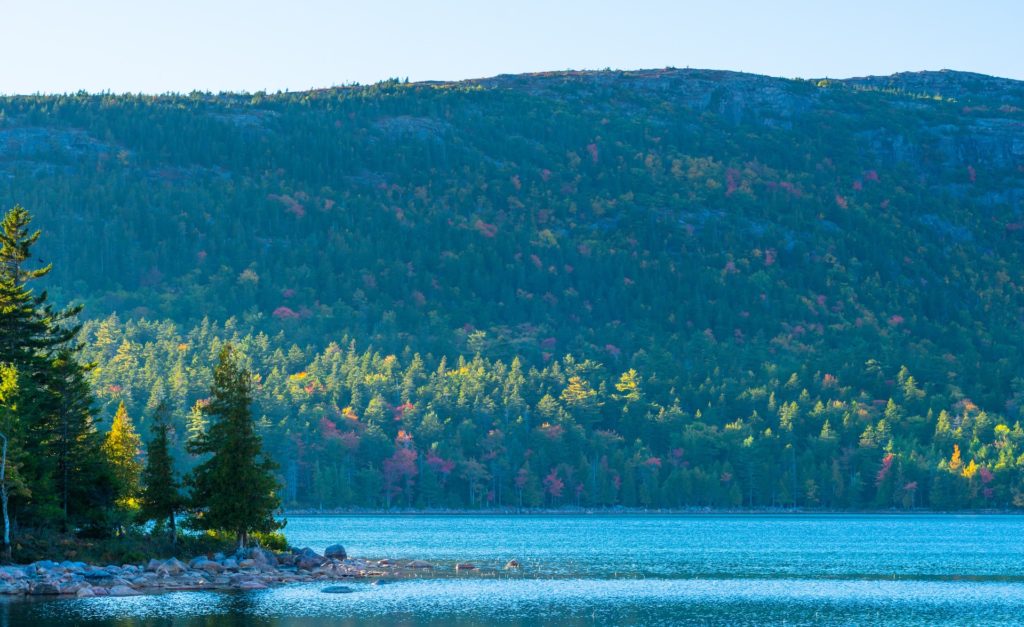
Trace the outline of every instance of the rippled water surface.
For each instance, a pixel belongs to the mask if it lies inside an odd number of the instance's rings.
[[[291,518],[285,533],[293,544],[319,549],[341,541],[353,556],[427,559],[438,565],[441,577],[381,585],[353,584],[353,594],[330,595],[320,592],[324,585],[306,585],[240,593],[177,593],[145,597],[0,602],[0,625],[205,625],[428,625],[757,624],[1020,624],[1024,615],[1024,516],[617,516],[360,516]],[[471,561],[483,569],[468,576],[450,572],[455,561]],[[512,557],[524,564],[522,571],[503,571],[500,567]]]

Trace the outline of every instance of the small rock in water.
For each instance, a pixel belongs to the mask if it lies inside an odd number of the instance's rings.
[[[421,560],[413,560],[406,564],[407,568],[420,569],[432,569],[433,565],[428,562]]]
[[[345,594],[354,592],[353,588],[346,586],[330,586],[321,590],[321,592],[331,594]]]
[[[503,568],[507,570],[512,569],[517,569],[522,567],[519,561],[513,559],[506,563],[505,567]]]
[[[325,549],[324,556],[327,558],[332,559],[345,560],[347,557],[347,553],[343,545],[339,544],[332,544]]]
[[[455,566],[456,571],[470,570],[474,570],[478,568],[474,564],[466,563],[460,563]]]

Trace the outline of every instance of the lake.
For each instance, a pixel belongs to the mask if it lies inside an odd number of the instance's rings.
[[[807,625],[886,624],[1020,624],[1024,606],[1024,516],[884,515],[697,515],[365,516],[293,516],[284,532],[293,545],[320,549],[341,541],[352,556],[428,559],[444,576],[382,585],[352,584],[355,593],[331,596],[320,591],[327,583],[236,593],[191,592],[142,597],[0,602],[0,625],[169,625],[217,627],[240,625],[558,625],[633,624],[637,625],[768,624]],[[482,571],[469,575],[452,573],[456,561],[475,563]],[[500,568],[513,557],[524,565],[518,572]]]

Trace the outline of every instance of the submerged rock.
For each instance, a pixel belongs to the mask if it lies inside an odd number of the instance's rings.
[[[421,560],[412,560],[406,564],[406,568],[421,569],[432,569],[433,565],[428,562]]]
[[[330,586],[321,590],[321,592],[331,594],[346,594],[355,592],[355,590],[348,586]]]
[[[513,559],[508,561],[504,567],[505,570],[516,569],[521,568],[521,563],[517,560]]]
[[[474,564],[466,563],[460,563],[455,565],[455,570],[458,571],[476,570],[478,568]]]

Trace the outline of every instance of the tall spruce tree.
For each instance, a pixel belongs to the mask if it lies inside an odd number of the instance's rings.
[[[55,311],[48,303],[46,291],[35,292],[31,283],[49,274],[51,266],[33,258],[31,249],[40,237],[40,231],[30,231],[31,216],[23,207],[15,206],[0,220],[0,363],[10,364],[19,372],[19,412],[9,437],[18,439],[12,446],[22,463],[20,473],[25,489],[20,492],[17,507],[24,523],[45,525],[59,520],[66,527],[99,524],[105,514],[110,485],[100,452],[98,437],[91,417],[92,395],[85,377],[88,367],[79,363],[77,337],[80,327],[74,320],[82,308],[75,306]]]
[[[177,542],[176,515],[184,505],[184,500],[180,492],[180,483],[175,475],[173,460],[170,453],[170,431],[169,408],[162,401],[157,407],[151,427],[151,437],[146,446],[146,464],[142,474],[142,489],[139,516],[143,521],[154,520],[159,528],[166,524],[172,543]]]
[[[284,526],[273,517],[280,504],[279,486],[274,474],[276,466],[263,452],[261,439],[256,431],[251,411],[252,397],[252,374],[239,363],[238,356],[229,343],[221,348],[215,369],[210,401],[203,410],[213,419],[206,432],[189,441],[188,450],[195,455],[211,455],[193,470],[188,479],[193,506],[197,511],[194,522],[197,528],[228,531],[235,534],[240,547],[246,546],[251,532],[271,532]]]

